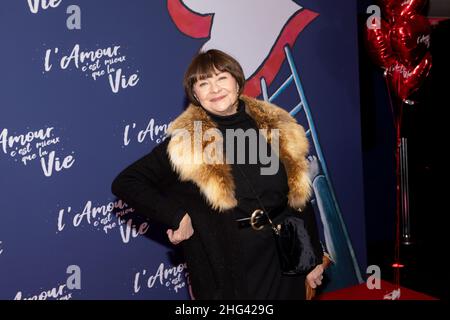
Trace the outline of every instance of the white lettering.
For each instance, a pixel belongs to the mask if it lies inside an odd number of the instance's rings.
[[[114,93],[118,93],[119,89],[124,89],[128,87],[132,87],[136,86],[139,80],[137,74],[133,74],[127,79],[125,75],[122,75],[122,70],[120,67],[115,73],[115,77],[111,74],[108,75],[111,88],[113,92]]]
[[[103,230],[105,234],[111,233],[109,232],[114,229],[119,230],[121,238],[124,243],[129,243],[130,240],[146,233],[150,227],[147,222],[143,222],[135,223],[132,218],[129,217],[125,219],[125,216],[134,212],[134,208],[128,208],[127,204],[121,200],[98,206],[93,206],[92,201],[88,200],[84,206],[82,211],[74,214],[70,221],[72,226],[76,228],[80,226],[83,222],[93,226],[98,230]],[[65,220],[72,209],[70,206],[66,209],[60,209],[57,215],[57,230],[62,231],[65,227]],[[113,221],[114,215],[118,220]]]
[[[134,224],[133,226],[133,220],[130,218],[127,222],[125,228],[121,224],[120,227],[120,232],[122,239],[123,243],[128,243],[130,239],[130,235],[134,238],[135,238],[141,234],[145,234],[148,231],[149,227],[148,223],[145,222],[140,225],[138,230]]]
[[[43,10],[46,10],[51,7],[51,8],[55,8],[59,6],[62,0],[28,0],[28,3],[30,10],[33,14],[37,14],[40,6]]]
[[[89,60],[92,64],[97,60],[102,58],[106,56],[110,58],[118,55],[118,51],[120,48],[120,46],[108,47],[104,49],[97,49],[96,51],[90,50],[92,51],[80,51],[80,47],[77,43],[72,50],[70,56],[63,56],[60,62],[61,69],[66,69],[72,62],[76,68],[79,68],[79,64]]]
[[[21,134],[17,136],[12,135],[8,137],[8,129],[4,128],[0,134],[0,143],[5,154],[8,153],[7,148],[13,148],[17,144],[23,146],[30,142],[31,142],[35,139],[45,140],[51,137],[51,133],[54,128],[50,127],[45,129],[41,129],[37,131],[31,131],[25,134]]]
[[[187,277],[187,267],[185,263],[179,264],[179,265],[167,268],[165,267],[164,263],[160,263],[155,273],[154,274],[150,274],[146,281],[147,288],[151,289],[156,286],[156,284],[169,288],[172,287],[175,292],[177,292],[182,288],[186,287]],[[134,277],[134,281],[133,286],[134,292],[137,293],[140,291],[141,287],[139,283],[141,282],[141,277],[145,276],[147,272],[145,268],[141,272],[137,272]]]
[[[55,151],[51,151],[47,158],[46,156],[45,156],[41,158],[41,164],[44,174],[47,178],[51,176],[53,172],[53,167],[57,173],[64,169],[68,169],[74,164],[75,160],[71,155],[66,156],[62,161],[62,163],[59,157],[55,157]]]

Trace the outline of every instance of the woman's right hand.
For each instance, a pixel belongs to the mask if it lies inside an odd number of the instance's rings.
[[[182,219],[179,225],[179,228],[174,231],[175,230],[169,229],[167,230],[167,234],[169,239],[172,244],[176,245],[183,241],[188,239],[192,236],[194,232],[191,221],[190,216],[186,213]]]

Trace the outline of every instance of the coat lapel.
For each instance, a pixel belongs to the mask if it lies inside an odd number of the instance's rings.
[[[199,128],[201,124],[201,132],[205,132],[210,129],[216,130],[216,126],[202,108],[191,105],[169,125],[168,132],[170,139],[167,151],[171,165],[182,181],[191,181],[198,186],[202,194],[214,210],[223,211],[234,208],[237,204],[235,196],[235,186],[230,165],[225,163],[205,163],[201,160],[206,146],[212,141],[202,141],[202,146],[195,146],[194,134],[199,134]],[[266,138],[270,143],[272,135],[271,129],[279,129],[279,157],[287,172],[289,190],[288,199],[290,206],[297,209],[302,208],[310,197],[311,189],[308,173],[308,163],[306,159],[308,152],[308,142],[304,130],[288,112],[283,109],[272,104],[242,95],[240,98],[245,102],[247,112],[255,121],[259,129],[267,130]],[[217,135],[214,141],[218,146],[223,144],[221,136]]]

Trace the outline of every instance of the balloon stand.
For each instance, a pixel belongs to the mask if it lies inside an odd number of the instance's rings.
[[[402,228],[402,233],[401,240],[403,245],[410,245],[413,243],[411,233],[410,223],[409,200],[409,190],[408,167],[408,159],[407,138],[402,137],[399,149],[400,157],[400,170],[401,182],[400,186],[401,206]]]
[[[427,18],[420,13],[426,6],[427,0],[380,0],[377,12],[369,18],[366,24],[365,34],[368,53],[374,62],[383,68],[396,135],[395,151],[396,181],[396,210],[394,256],[393,264],[395,285],[400,288],[400,271],[403,266],[400,257],[400,245],[410,246],[412,242],[410,223],[407,138],[402,137],[402,121],[404,108],[410,107],[416,103],[411,97],[418,90],[429,74],[432,66],[432,59],[430,51],[431,27]]]

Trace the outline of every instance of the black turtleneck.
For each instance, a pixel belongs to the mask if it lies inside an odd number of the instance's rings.
[[[281,162],[279,162],[278,171],[273,175],[262,175],[260,169],[269,165],[262,165],[258,156],[257,163],[251,164],[249,160],[249,145],[250,141],[246,137],[245,144],[245,150],[238,150],[237,143],[234,143],[234,160],[231,166],[236,189],[235,195],[238,202],[238,208],[235,210],[236,218],[247,217],[256,209],[261,207],[257,198],[255,192],[264,206],[268,211],[271,208],[279,206],[287,202],[287,195],[288,191],[287,178],[284,167]],[[227,141],[226,134],[227,129],[235,130],[240,129],[244,130],[253,129],[258,133],[258,128],[254,120],[246,113],[244,101],[239,100],[237,112],[232,115],[222,116],[214,114],[204,109],[212,121],[216,123],[218,128],[222,133],[224,141],[224,152],[226,153],[226,145]],[[241,164],[237,163],[237,154],[245,152],[245,163]],[[259,139],[265,139],[257,134],[257,147],[259,144]],[[270,144],[266,150],[270,151]],[[277,157],[276,161],[280,161]]]

